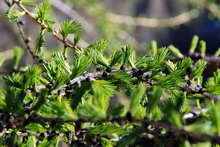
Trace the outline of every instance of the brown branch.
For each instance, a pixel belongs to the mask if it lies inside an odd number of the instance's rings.
[[[22,39],[24,43],[25,47],[30,54],[31,54],[32,58],[38,62],[39,64],[43,63],[43,62],[42,58],[41,60],[39,56],[35,54],[30,44],[30,40],[31,41],[29,37],[26,36],[22,27],[22,25],[25,23],[22,21],[17,21],[16,23],[20,36]],[[5,2],[8,6],[9,7],[10,7],[14,4],[9,2],[10,1],[5,0]],[[7,73],[10,74],[12,73]]]
[[[170,124],[162,123],[154,121],[146,120],[141,121],[147,125],[151,125],[156,128],[158,129],[163,128],[164,128],[178,136],[179,135],[180,135],[185,138],[189,139],[189,138],[193,140],[193,141],[200,142],[204,142],[209,141],[214,144],[220,144],[220,136],[216,135],[215,136],[206,134],[201,134],[188,131],[183,128],[180,128]]]
[[[107,75],[107,72],[105,71],[98,71],[96,72],[92,72],[84,74],[80,76],[76,77],[68,82],[68,84],[66,84],[58,88],[53,90],[51,93],[53,94],[57,94],[57,93],[61,94],[61,93],[65,94],[65,90],[68,86],[72,85],[77,84],[80,86],[82,82],[88,79],[91,80],[89,79],[93,80],[94,79],[103,77],[103,75]],[[114,72],[120,72],[120,70],[112,70],[111,73]],[[130,71],[126,72],[128,73],[132,72]]]
[[[30,118],[28,122],[30,123],[33,122],[42,124],[49,123],[47,122],[54,124],[73,123],[78,124],[82,123],[87,122],[98,124],[100,124],[108,122],[112,122],[112,123],[116,122],[120,124],[124,124],[128,122],[130,123],[135,122],[133,123],[138,123],[143,125],[148,133],[152,133],[152,135],[156,135],[155,134],[154,130],[157,131],[156,133],[157,134],[159,133],[158,130],[162,129],[166,129],[167,132],[172,132],[173,136],[173,137],[178,136],[182,137],[185,139],[189,139],[194,142],[205,142],[209,141],[214,144],[220,144],[220,136],[216,135],[211,135],[203,133],[195,133],[187,130],[181,127],[178,127],[174,125],[165,123],[159,121],[149,120],[146,118],[142,120],[137,119],[129,115],[129,112],[128,115],[125,117],[108,118],[104,120],[89,120],[85,119],[71,120],[65,120],[57,118],[45,118],[38,115],[30,116],[28,117]],[[154,128],[153,130],[147,131],[149,128],[150,125],[152,129],[153,128]],[[21,133],[21,135],[25,135],[27,133]],[[4,133],[3,132],[0,136],[4,135]],[[37,136],[39,136],[36,134],[32,134]],[[78,128],[76,129],[80,129],[82,128]],[[16,118],[13,119],[16,120]],[[6,123],[8,122],[3,122]],[[86,133],[88,132],[83,132]]]
[[[21,73],[22,71],[17,70],[13,69],[13,70],[4,71],[0,71],[0,76],[5,75],[12,75],[14,73]]]
[[[19,0],[13,0],[14,3],[23,11],[24,11],[27,16],[33,20],[38,24],[44,29],[48,29],[48,26],[42,22],[38,19],[37,18],[37,17],[22,5]],[[52,31],[51,35],[52,33],[52,37],[53,36],[58,40],[64,44],[66,46],[70,48],[72,48],[76,50],[82,50],[84,49],[76,45],[74,45],[68,41],[63,40],[63,38],[59,35],[57,31]]]
[[[40,57],[36,54],[35,54],[30,44],[30,40],[31,41],[29,37],[26,36],[22,27],[22,23],[24,22],[20,21],[18,23],[17,21],[17,26],[21,37],[24,42],[25,46],[27,50],[31,55],[34,60],[35,60],[40,64],[44,63],[43,62],[42,58],[41,60]]]

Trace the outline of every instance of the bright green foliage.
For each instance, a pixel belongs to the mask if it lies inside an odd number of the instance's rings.
[[[42,26],[32,54],[36,53],[33,59],[41,62],[21,68],[20,66],[23,49],[14,47],[13,66],[14,72],[2,77],[3,87],[0,91],[0,146],[13,146],[50,147],[59,146],[63,143],[72,146],[101,146],[110,147],[117,146],[121,147],[130,146],[175,146],[177,143],[184,146],[218,144],[220,129],[219,97],[220,93],[220,70],[211,65],[212,58],[206,55],[206,43],[199,40],[198,36],[193,37],[188,56],[172,45],[158,49],[156,41],[152,41],[149,48],[151,53],[136,57],[134,48],[130,45],[120,46],[111,54],[108,50],[112,50],[111,46],[112,40],[99,40],[83,48],[77,46],[82,30],[80,23],[70,20],[62,22],[58,32],[53,27],[54,23],[49,16],[50,6],[48,1],[44,1],[37,6],[36,14],[30,15]],[[47,31],[64,44],[64,48],[81,49],[76,51],[72,50],[65,54],[60,51],[54,51],[51,56],[44,56]],[[25,13],[14,9],[15,4],[7,10],[6,15],[10,21],[16,21]],[[209,72],[210,65],[216,72],[206,80],[203,75]],[[26,6],[34,6],[31,0],[21,0],[19,4]],[[68,40],[69,35],[75,35],[72,43]],[[100,22],[103,31],[109,31],[103,29],[107,22]],[[198,42],[200,53],[195,53]],[[218,59],[219,51],[217,51],[214,59]],[[0,65],[5,65],[2,57]],[[99,7],[91,1],[89,4]],[[85,0],[80,3],[87,4]],[[100,19],[105,17],[101,15]]]
[[[220,93],[220,89],[219,91],[220,87],[220,70],[219,69],[215,72],[214,73],[214,77],[209,78],[206,84],[207,92],[208,92],[212,94],[219,95]]]
[[[203,73],[206,67],[207,63],[205,60],[199,60],[195,65],[195,67],[194,67],[191,75],[192,77],[193,78],[202,76]]]
[[[5,60],[3,59],[5,58],[0,58],[0,67],[3,65]]]
[[[64,41],[66,39],[69,34],[74,34],[75,36],[75,43],[77,43],[79,41],[82,30],[82,28],[80,24],[74,21],[65,21],[61,24],[60,33],[63,37]]]
[[[195,35],[192,40],[191,45],[189,52],[191,54],[193,54],[195,51],[197,47],[197,45],[199,41],[199,37],[196,35]]]
[[[43,49],[45,45],[45,30],[41,30],[41,31],[38,38],[36,43],[35,52],[38,54],[42,53]]]
[[[121,50],[116,50],[111,57],[110,66],[121,66],[122,65],[123,53]]]
[[[92,134],[107,134],[109,135],[118,134],[118,135],[127,133],[128,132],[127,130],[120,127],[119,125],[110,123],[103,123],[102,125],[98,125],[94,127],[89,129],[88,131]]]
[[[59,117],[64,119],[67,120],[71,120],[76,118],[76,117],[72,109],[71,108],[69,101],[65,100],[51,100],[51,102],[47,102],[40,108],[39,113],[42,116],[51,118],[55,118]]]
[[[173,54],[177,57],[179,58],[183,58],[184,57],[183,54],[178,50],[180,49],[178,49],[172,45],[171,45],[168,47]]]
[[[137,87],[132,91],[131,98],[130,106],[129,110],[130,110],[132,115],[135,117],[142,119],[144,118],[146,109],[142,106],[141,107],[141,103],[143,99],[143,98],[145,95],[146,89],[143,84],[139,84],[138,87]]]
[[[205,56],[206,50],[206,42],[203,40],[202,39],[199,43],[200,47],[200,52],[202,56]]]
[[[220,48],[217,48],[219,49],[215,52],[215,56],[220,56]]]
[[[128,65],[133,68],[135,68],[134,61],[134,53],[131,47],[132,46],[126,46],[122,48],[123,61],[123,65]]]
[[[106,117],[106,113],[109,106],[110,99],[108,98],[114,94],[115,88],[110,82],[102,80],[95,80],[97,81],[92,81],[91,86],[91,90],[85,93],[82,99],[82,103],[78,108],[78,110],[77,110],[80,116],[83,117],[93,119],[97,119],[104,118]]]
[[[105,57],[104,57],[103,53],[106,48],[107,48],[108,42],[104,40],[100,40],[98,41],[97,41],[93,44],[92,44],[87,47],[85,52],[86,56],[89,56],[87,57],[92,58],[92,63],[95,64],[99,64],[105,67],[108,67],[109,66],[109,62],[107,58]]]
[[[157,48],[158,50],[157,45],[157,43],[154,39],[152,42],[151,40],[150,47],[150,48],[152,55],[153,56],[157,54]]]
[[[49,4],[48,0],[46,0],[38,6],[37,11],[37,18],[42,22],[43,22],[47,19],[48,15],[47,17],[50,8],[50,4]]]
[[[41,22],[47,25],[48,26],[47,31],[51,32],[53,30],[53,26],[54,22],[49,15],[50,7],[51,7],[48,1],[49,0],[45,0],[39,5],[38,6],[36,12],[37,10],[37,19]]]
[[[21,58],[23,54],[23,50],[20,48],[19,47],[15,47],[14,49],[13,47],[14,53],[14,63],[15,61],[14,66],[15,69],[18,68],[19,63]]]
[[[92,44],[87,47],[89,49],[97,50],[99,52],[103,53],[104,51],[108,46],[109,42],[105,40],[98,40],[100,41],[96,41],[96,42]]]
[[[210,121],[212,122],[212,126],[215,127],[216,131],[215,133],[220,134],[220,115],[219,108],[220,104],[218,103],[215,105],[211,104],[210,110],[209,111]]]
[[[25,12],[21,12],[14,10],[14,7],[10,7],[6,12],[5,15],[10,21],[14,22],[18,20],[18,19],[24,15],[25,15]]]
[[[25,6],[34,7],[35,5],[33,1],[31,0],[20,0],[20,3]]]
[[[45,129],[42,125],[35,123],[30,123],[27,127],[28,131],[33,132],[40,132],[41,133],[46,132],[46,127]]]
[[[101,139],[101,143],[103,147],[112,147],[116,144],[107,139],[103,137]]]
[[[86,54],[79,54],[81,53],[77,54],[74,56],[74,59],[72,73],[72,77],[75,77],[80,75],[85,72],[92,63],[92,57],[90,56],[84,55]]]

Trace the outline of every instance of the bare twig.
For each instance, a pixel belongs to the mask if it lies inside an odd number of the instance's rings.
[[[12,75],[14,73],[19,73],[23,71],[16,70],[14,69],[12,70],[8,71],[10,70],[6,71],[0,71],[0,76],[5,75]]]
[[[29,37],[26,36],[22,27],[23,23],[22,21],[17,21],[19,22],[16,22],[19,33],[24,43],[27,50],[31,55],[33,59],[37,61],[37,62],[41,64],[42,62],[43,64],[43,60],[42,59],[41,60],[39,56],[35,54],[30,44],[30,40],[31,41]],[[13,4],[12,5],[9,1],[5,0],[5,3],[9,6],[7,7],[11,7]]]
[[[136,17],[121,15],[112,13],[108,13],[107,16],[107,17],[111,22],[120,24],[124,24],[130,26],[139,26],[153,28],[171,27],[177,26],[188,22],[198,17],[199,15],[199,11],[196,9],[194,9],[188,12],[182,13],[179,15],[174,17],[166,18],[160,18],[162,19],[156,18]]]
[[[107,72],[105,71],[99,71],[95,72],[92,72],[84,74],[73,79],[68,82],[68,84],[66,84],[58,88],[53,90],[51,93],[53,94],[57,94],[57,93],[61,94],[61,93],[65,94],[65,90],[68,86],[76,84],[81,85],[82,82],[88,79],[94,79],[104,77],[102,76],[107,74]],[[120,72],[120,70],[112,70],[111,73],[116,72]],[[129,71],[126,73],[130,73],[133,71]]]

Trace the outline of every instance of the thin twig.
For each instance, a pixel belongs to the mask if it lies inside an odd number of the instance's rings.
[[[21,10],[25,12],[26,15],[37,23],[44,29],[48,29],[48,26],[42,22],[38,19],[37,18],[37,17],[22,5],[19,0],[13,0],[14,3],[17,4],[17,5]],[[52,33],[51,34],[58,40],[67,46],[67,47],[72,48],[76,50],[82,50],[84,49],[76,45],[74,45],[71,43],[67,41],[64,41],[62,37],[59,35],[57,31],[52,31]]]
[[[104,71],[91,72],[87,73],[86,73],[80,76],[76,77],[68,82],[68,83],[56,89],[52,90],[51,94],[55,94],[64,95],[66,94],[65,90],[70,86],[75,85],[81,86],[81,83],[86,80],[94,80],[98,78],[102,78],[106,77],[109,73],[120,72],[124,72],[129,75],[131,75],[134,77],[138,78],[138,79],[143,81],[146,82],[146,79],[150,78],[152,76],[152,72],[143,72],[139,69],[134,69],[126,71],[123,70],[113,69],[108,72]],[[220,100],[220,96],[211,94],[207,92],[205,88],[197,89],[194,87],[190,85],[186,85],[182,87],[180,85],[179,89],[188,93],[189,94],[194,93],[200,94],[210,99],[216,100]],[[153,83],[150,84],[153,85]],[[149,81],[148,82],[149,84]]]
[[[22,27],[23,23],[22,21],[17,21],[16,23],[20,36],[22,39],[24,43],[25,47],[30,54],[31,54],[32,58],[40,64],[44,63],[43,62],[43,61],[42,58],[41,60],[39,56],[35,54],[30,44],[30,40],[31,41],[29,37],[26,36]],[[5,0],[5,3],[9,6],[7,7],[11,7],[13,4],[12,5],[9,1]],[[9,74],[11,74],[10,72]]]
[[[63,94],[65,93],[65,89],[69,86],[71,85],[78,84],[80,86],[82,82],[88,79],[94,79],[99,78],[108,73],[105,71],[98,71],[96,72],[92,72],[84,74],[73,79],[68,82],[68,84],[66,84],[58,88],[53,90],[51,93],[54,94],[61,93],[59,94],[63,93]],[[111,73],[116,72],[120,72],[120,70],[112,70]],[[129,74],[132,71],[128,71]]]
[[[33,49],[31,48],[30,41],[31,41],[30,38],[28,38],[25,34],[23,29],[20,23],[18,22],[17,21],[17,26],[21,37],[24,42],[24,43],[26,47],[26,48],[31,55],[33,59],[37,61],[39,64],[42,64],[43,62],[42,58],[41,60],[40,57],[38,55],[34,53]]]
[[[12,69],[14,70],[6,71],[0,71],[0,76],[5,75],[12,75],[14,73],[19,73],[23,72],[18,70]]]

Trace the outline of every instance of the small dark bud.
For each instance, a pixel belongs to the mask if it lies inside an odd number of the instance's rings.
[[[110,67],[109,66],[106,70],[106,72],[111,73],[112,72],[112,68]]]
[[[23,123],[23,126],[26,126],[31,122],[32,118],[31,117],[27,118]]]
[[[96,70],[97,71],[101,71],[101,68],[97,67]]]
[[[44,133],[40,133],[39,138],[39,140],[43,141],[42,140],[44,139],[45,135]]]
[[[41,93],[37,92],[36,94],[36,98],[37,97],[41,96]]]
[[[104,77],[107,77],[107,73],[105,72],[104,71],[102,76]]]
[[[126,115],[126,117],[129,122],[132,121],[132,116],[130,112],[129,111]]]
[[[31,110],[28,108],[24,108],[24,112],[27,114],[30,114]]]
[[[120,70],[123,70],[121,71],[125,70],[125,66],[122,65],[120,68]]]
[[[132,68],[133,73],[134,72],[136,72],[140,69],[136,68]]]
[[[43,62],[43,60],[41,59],[39,59],[39,63],[42,64]]]
[[[79,118],[79,120],[75,122],[75,126],[76,130],[80,130],[81,128],[81,120]]]
[[[192,68],[190,67],[188,67],[186,71],[186,74],[190,75],[192,72]]]
[[[51,89],[53,85],[51,82],[47,84],[46,87],[46,88]]]
[[[132,69],[133,73],[133,76],[139,77],[143,75],[143,71],[139,69],[135,68],[137,69]]]
[[[24,21],[20,21],[22,20],[18,21],[19,26],[20,25],[24,25]]]
[[[31,42],[31,39],[30,38],[26,38],[24,41],[26,44]]]
[[[202,58],[201,54],[197,53],[195,53],[189,56],[193,59],[191,60],[197,60],[202,59]]]
[[[191,81],[189,79],[187,82],[187,85],[191,85]]]
[[[88,77],[84,80],[88,82],[92,80]]]
[[[169,72],[167,68],[163,70],[163,73],[167,74],[165,75],[169,74]]]
[[[3,132],[4,128],[1,124],[0,127],[0,132]]]

